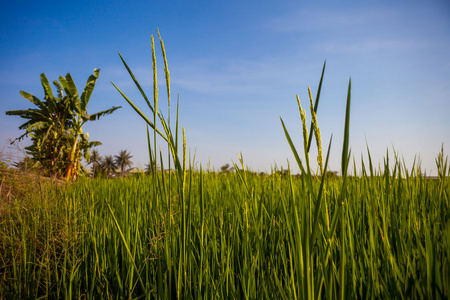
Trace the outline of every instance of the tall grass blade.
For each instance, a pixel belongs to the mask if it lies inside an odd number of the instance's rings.
[[[135,263],[135,259],[131,252],[129,247],[122,230],[109,203],[106,203],[109,210],[114,221],[114,223],[116,227],[119,232],[121,239],[125,247],[133,266],[135,271],[138,275],[139,281],[143,290],[146,290],[146,287],[141,278],[139,270],[136,265]]]
[[[351,78],[349,81],[347,98],[346,109],[345,121],[344,136],[342,153],[341,168],[341,172],[342,170],[341,176],[346,177],[347,167],[349,159],[349,139],[350,117],[350,113],[351,91]]]
[[[324,63],[323,67],[319,84],[316,96],[316,98],[314,106],[314,111],[316,115],[317,113],[318,107],[321,91],[324,74],[326,65],[326,61],[324,61]],[[312,140],[313,132],[312,130],[313,124],[312,120],[310,126],[311,129],[308,140],[308,145],[307,152],[309,152]]]
[[[154,113],[154,110],[149,100],[139,83],[135,77],[133,73],[127,64],[119,51],[118,52],[118,53],[124,65],[133,81],[140,92],[142,96],[146,102],[151,111]],[[126,97],[125,99],[127,99]],[[117,87],[116,88],[117,90]]]
[[[111,82],[113,85],[119,92],[123,97],[130,105],[145,121],[152,129],[156,130],[156,131],[164,140],[168,141],[167,137],[160,132],[156,127],[155,124],[150,121],[137,107],[114,83]]]

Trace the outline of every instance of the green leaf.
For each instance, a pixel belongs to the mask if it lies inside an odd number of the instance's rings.
[[[34,96],[24,91],[20,91],[20,92],[22,96],[23,97],[31,102],[37,106],[42,110],[49,112],[48,108],[46,106],[41,100]]]
[[[78,99],[79,97],[77,89],[73,79],[70,73],[69,72],[66,76],[67,86],[68,91],[70,92],[66,93],[71,97]]]
[[[325,70],[326,65],[326,61],[325,60],[323,67],[321,76],[318,88],[314,105],[314,111],[317,116],[317,114],[318,106],[320,97],[322,84]],[[311,129],[309,135],[308,142],[308,146],[307,150],[308,154],[311,146],[311,145],[313,133],[313,123],[312,120],[309,128]]]
[[[64,96],[63,92],[63,89],[60,83],[56,80],[54,81],[53,82],[53,83],[57,90],[58,98],[56,98],[56,100],[58,103],[61,98],[62,100]]]
[[[43,87],[45,94],[45,99],[48,101],[53,98],[53,94],[49,82],[44,73],[43,72],[40,76],[41,80],[41,83]]]
[[[318,195],[317,197],[314,215],[314,222],[311,235],[310,247],[310,251],[314,250],[313,249],[313,245],[318,227],[319,221],[319,214],[322,203],[324,186],[325,179],[327,174],[327,170],[329,158],[330,150],[331,148],[332,138],[331,136],[327,152],[327,156],[326,158],[324,170],[324,174],[322,175],[321,182]]]
[[[140,273],[141,273],[137,267],[135,262],[135,258],[131,252],[126,239],[120,226],[108,202],[106,203],[113,219],[122,241],[129,256],[130,260],[131,261],[135,271],[138,276],[139,281],[143,289],[144,291],[145,289],[145,285],[140,275]]]
[[[97,80],[99,76],[100,69],[94,69],[94,75],[91,75],[88,79],[85,87],[80,99],[81,101],[81,110],[82,112],[86,112],[87,106],[88,103],[95,86]]]
[[[90,148],[102,145],[102,143],[98,141],[91,141],[93,142],[89,142],[89,148]]]
[[[88,142],[89,138],[89,133],[87,132],[85,133],[84,133],[80,135],[81,139],[85,142]]]
[[[156,130],[157,133],[166,141],[168,141],[168,138],[162,134],[148,118],[141,112],[127,96],[113,83],[111,82],[113,85],[119,92],[130,105],[146,122],[152,129]]]
[[[49,126],[47,122],[41,121],[33,123],[29,127],[28,125],[27,132],[29,133],[35,131],[39,131],[37,130],[43,129]]]
[[[287,139],[292,151],[297,163],[300,168],[302,172],[302,174],[305,174],[305,170],[299,156],[297,151],[291,139],[289,134],[281,117],[280,118],[281,122]]]
[[[341,176],[345,177],[349,158],[349,135],[350,117],[350,113],[351,91],[351,78],[349,81],[346,108],[345,122],[344,137],[342,153],[342,157],[341,166],[342,174]]]
[[[116,110],[123,107],[119,106],[117,107],[113,107],[109,109],[98,112],[94,114],[88,115],[89,114],[84,115],[91,121],[99,120],[101,116],[102,117],[111,114]]]
[[[126,63],[120,52],[118,52],[119,55],[130,76],[138,89],[146,102],[153,114],[154,112],[154,110],[148,98],[135,77],[131,70]]]
[[[5,114],[7,115],[11,115],[11,116],[15,115],[19,115],[20,116],[24,115],[25,116],[21,118],[30,118],[35,115],[34,114],[35,109],[28,109],[24,110],[18,110],[6,111]]]
[[[90,120],[91,119],[91,115],[89,114],[84,113],[80,115],[82,116],[81,117],[84,123],[85,122],[86,122]]]
[[[165,68],[164,67],[166,81],[166,85],[168,98],[169,105],[170,103],[170,77],[166,55],[164,43],[162,39],[158,28],[157,30],[161,48],[162,54],[164,60],[164,64]]]
[[[61,76],[58,78],[61,86],[66,93],[67,95],[68,91],[68,84],[65,78]]]
[[[81,106],[77,89],[74,82],[72,77],[71,77],[70,73],[67,73],[65,80],[61,75],[59,79],[68,97],[67,99],[69,102],[70,109],[78,115],[81,115],[82,111],[81,110]]]

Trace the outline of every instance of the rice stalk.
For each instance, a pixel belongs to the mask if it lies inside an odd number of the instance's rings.
[[[308,160],[309,160],[309,154],[307,149],[309,148],[308,145],[308,129],[306,123],[306,119],[305,110],[302,108],[298,94],[297,96],[296,94],[298,106],[299,108],[302,125],[303,138],[304,152],[307,157],[304,158]]]
[[[321,142],[321,138],[320,131],[318,126],[316,114],[313,107],[313,101],[311,93],[309,86],[308,85],[308,90],[310,101],[310,107],[312,123],[313,125],[311,130],[315,131],[314,132],[315,137],[318,151],[317,160],[320,172],[320,176],[324,174],[323,163],[322,149]]]

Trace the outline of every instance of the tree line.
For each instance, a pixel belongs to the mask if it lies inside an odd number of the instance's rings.
[[[87,163],[92,165],[92,169],[91,169],[93,177],[104,175],[108,177],[118,169],[120,169],[121,176],[125,176],[126,168],[133,166],[133,162],[131,161],[132,155],[126,150],[120,150],[118,155],[112,156],[114,155],[107,155],[103,157],[99,154],[98,150],[94,149],[91,154],[90,161],[91,162]]]

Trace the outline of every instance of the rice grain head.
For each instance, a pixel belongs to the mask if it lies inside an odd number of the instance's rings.
[[[157,29],[160,42],[161,46],[162,53],[165,69],[164,67],[165,72],[166,84],[168,97],[168,101],[170,104],[170,77],[169,73],[168,66],[165,49],[164,43],[162,39],[160,34],[159,29]]]
[[[154,108],[155,114],[158,110],[157,109],[158,97],[157,78],[157,74],[156,57],[155,52],[154,39],[153,35],[151,35],[151,39],[152,55],[153,76],[153,80],[154,100]]]
[[[321,138],[320,131],[318,127],[317,118],[314,109],[313,101],[309,85],[308,87],[308,91],[310,100],[310,108],[312,119],[313,128],[317,146],[318,151],[317,160],[320,170],[320,174],[323,175],[323,158],[322,153]]]
[[[305,110],[302,108],[299,97],[300,96],[296,95],[300,113],[302,123],[303,133],[303,139],[304,143],[305,155],[310,155],[307,153],[308,143],[308,131],[306,123],[306,119]]]
[[[182,129],[183,139],[183,170],[186,170],[186,140],[185,129],[183,125]]]

